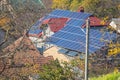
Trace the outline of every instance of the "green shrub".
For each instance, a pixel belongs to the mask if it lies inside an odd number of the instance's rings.
[[[90,78],[90,80],[120,80],[120,72],[116,73],[115,71],[114,73],[112,73],[104,75],[97,77]]]

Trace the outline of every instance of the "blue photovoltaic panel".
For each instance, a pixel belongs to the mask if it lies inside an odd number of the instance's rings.
[[[55,10],[48,15],[51,15],[57,16],[64,17],[75,19],[86,19],[92,14],[86,13],[77,12],[73,12],[66,10]]]
[[[48,15],[43,19],[45,20],[53,18],[64,18],[59,16],[53,15]]]
[[[63,18],[63,17],[66,17],[66,18],[72,18],[69,20],[68,25],[81,26],[82,25],[81,23],[83,23],[83,22],[85,23],[85,21],[83,19],[85,19],[88,18],[91,14],[88,13],[81,13],[80,12],[78,13],[78,12],[72,12],[67,10],[55,10],[43,18],[42,20],[39,20],[32,26],[32,29],[38,29],[39,26],[42,24],[43,20],[46,20],[51,18]],[[76,19],[79,19],[79,20],[76,20]],[[74,21],[74,23],[72,21]],[[81,19],[82,19],[82,20]],[[71,23],[72,22],[72,23]]]
[[[78,35],[84,36],[85,34],[84,30],[82,31],[81,27],[77,27],[66,25],[68,26],[66,26],[60,31],[70,33]]]
[[[86,51],[82,49],[85,47],[81,45],[80,44],[69,41],[61,39],[59,39],[59,41],[55,43],[52,44],[54,44],[61,47],[73,50],[80,51],[78,50],[82,51]]]
[[[79,43],[69,41],[64,39],[60,39],[53,37],[50,38],[51,43],[60,47],[66,48],[72,50],[74,50],[80,52],[84,52],[85,54],[85,46],[84,46]],[[90,49],[89,52],[92,53],[95,51],[96,51],[96,49],[92,51]],[[57,41],[52,41],[52,40],[56,40]]]
[[[29,34],[38,34],[42,32],[42,30],[40,30],[40,26],[42,23],[42,21],[38,20],[31,28],[28,33]]]
[[[38,20],[30,29],[28,33],[29,34],[37,34],[42,32],[42,30],[40,28],[41,24],[42,26],[43,20],[45,20],[46,17],[43,18]]]
[[[48,15],[54,15],[66,17],[65,16],[67,17],[71,14],[70,11],[66,10],[65,11],[63,10],[55,10]]]
[[[71,19],[65,24],[69,25],[72,25],[77,27],[81,27],[84,23],[85,25],[85,20],[81,20]]]
[[[107,32],[105,33],[103,33],[103,39],[106,40],[110,41],[111,40],[114,38],[116,38],[117,35],[113,33],[112,34]],[[106,35],[108,36],[105,36]]]
[[[34,29],[36,30],[31,30],[30,29],[29,34],[38,34],[42,32],[42,30],[38,29]]]
[[[68,25],[62,29],[58,32],[51,36],[50,40],[52,44],[54,44],[61,47],[66,48],[73,50],[80,51],[78,52],[83,52],[85,53],[86,40],[85,36],[87,35],[83,32],[85,32],[84,28],[82,31],[82,28],[79,27],[69,26]],[[89,44],[90,42],[89,47],[89,52],[92,53],[98,50],[102,47],[105,46],[106,43],[101,41],[102,33],[100,31],[96,30],[90,29],[90,35],[91,33],[90,37],[89,42],[90,40]],[[110,35],[107,31],[106,34],[103,36],[107,37],[110,36]],[[97,33],[97,34],[93,36],[94,35],[91,35],[95,33]],[[111,40],[113,39],[112,37]]]
[[[72,26],[81,27],[84,23],[85,25],[85,20],[79,20],[75,19],[71,19],[65,24],[70,25],[74,25]],[[46,16],[44,20],[50,19],[53,18],[64,18],[62,17],[55,16],[51,15],[53,16],[49,15],[47,16]]]
[[[78,52],[73,51],[69,51],[67,55],[71,56],[72,57],[76,56],[77,54],[78,56]]]
[[[58,52],[64,54],[65,54],[69,51],[66,49],[59,49]]]
[[[34,29],[38,29],[39,26],[40,28],[40,26],[42,23],[43,22],[39,20],[30,28]]]
[[[106,32],[108,31],[102,32],[98,30],[90,29],[89,33],[90,37],[91,38],[99,40],[101,39],[111,41],[109,40],[114,40],[112,39],[116,38],[116,34],[114,33]],[[84,30],[86,34],[86,30],[84,28]]]

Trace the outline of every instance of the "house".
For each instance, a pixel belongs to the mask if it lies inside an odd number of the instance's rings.
[[[53,45],[47,44],[49,43],[45,44],[43,42],[47,39],[45,38],[49,37],[60,30],[64,27],[66,26],[66,24],[72,25],[71,24],[71,23],[74,19],[72,19],[71,20],[72,16],[78,15],[75,17],[79,16],[79,19],[81,15],[82,16],[81,14],[76,12],[73,12],[65,11],[69,13],[66,13],[70,15],[66,16],[68,15],[62,16],[52,16],[54,13],[54,11],[52,12],[46,16],[40,19],[33,25],[28,33],[30,39],[34,42],[36,46],[40,51],[41,53],[41,50],[45,50],[43,48],[47,49]],[[81,24],[80,22],[82,21],[83,23],[82,19],[81,21],[75,19],[75,21],[73,21],[79,23],[76,25],[80,26]],[[41,29],[43,27],[42,31],[41,33]],[[45,45],[48,47],[43,47]],[[48,25],[43,25],[46,24]]]
[[[74,23],[76,20],[77,19],[79,20],[76,22],[80,24],[81,21],[78,21],[82,19],[82,14],[87,14],[89,13],[81,12],[73,12],[69,13],[69,11],[65,11],[67,12],[65,13],[69,15],[65,15],[65,14],[62,16],[58,14],[54,16],[53,17],[54,13],[52,15],[52,12],[46,16],[42,18],[39,19],[31,28],[28,34],[30,37],[37,37],[37,38],[42,36],[43,35],[50,36],[56,32],[57,32],[62,29],[62,28],[66,26],[66,24],[67,24],[71,25],[71,22],[69,21],[75,20]],[[99,27],[97,28],[103,27],[107,25],[106,23],[104,24],[100,23],[102,22],[102,20],[96,17],[91,14],[89,17],[90,17],[90,26],[92,27],[96,27],[94,28]],[[46,25],[45,27],[44,25],[44,29],[40,28],[43,27],[43,24],[45,25],[46,24]],[[82,26],[80,27],[85,28],[85,24]],[[75,17],[76,19],[71,19]],[[76,17],[75,15],[76,13]],[[62,15],[62,12],[61,13]],[[58,15],[60,16],[57,16]]]
[[[44,41],[43,44],[52,44],[52,46],[48,47],[44,53],[43,51],[43,55],[46,54],[50,54],[54,57],[55,54],[54,55],[55,52],[53,54],[50,52],[52,48],[52,51],[57,51],[56,53],[58,53],[69,56],[70,57],[75,57],[77,56],[82,57],[84,56],[80,56],[85,53],[86,45],[85,38],[86,40],[86,30],[85,26],[84,28],[82,27],[86,24],[86,20],[89,16],[91,20],[91,27],[94,26],[106,26],[101,24],[100,25],[101,20],[95,17],[92,17],[92,14],[84,12],[74,12],[66,10],[54,10],[49,14],[43,18],[42,18],[41,22],[43,23],[47,23],[47,27],[49,28],[50,32],[53,32],[53,34],[50,34],[48,37],[48,34],[44,34],[43,37],[46,37],[42,40]],[[95,52],[99,50],[107,44],[106,42],[108,42],[115,39],[116,35],[117,34],[110,34],[109,32],[105,32],[103,36],[103,34],[102,32],[96,29],[90,28],[90,33],[89,39],[90,37],[89,50],[89,54],[95,53]],[[46,33],[46,31],[47,30],[43,29],[43,32]],[[47,29],[46,26],[45,28]],[[34,43],[34,40],[33,41]],[[57,48],[58,47],[60,48]],[[53,50],[54,49],[56,50]]]
[[[120,18],[113,18],[110,24],[110,26],[116,30],[116,31],[120,33]]]
[[[0,60],[0,70],[1,75],[6,75],[9,79],[13,80],[11,79],[16,78],[18,80],[19,80],[19,76],[16,75],[21,74],[21,76],[32,75],[36,74],[36,71],[41,69],[41,66],[44,64],[49,63],[49,61],[53,60],[53,57],[51,56],[45,57],[39,53],[39,52],[28,37],[20,37],[19,39],[14,42],[14,43],[10,45],[6,48],[4,49],[1,55],[2,56],[6,56],[5,58],[5,62],[7,62],[3,64],[1,57]],[[3,77],[5,76],[1,76],[1,78]]]

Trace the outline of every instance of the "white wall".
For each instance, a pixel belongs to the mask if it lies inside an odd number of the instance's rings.
[[[110,27],[111,26],[115,29],[120,33],[120,25],[116,24],[117,23],[113,21],[110,23]]]

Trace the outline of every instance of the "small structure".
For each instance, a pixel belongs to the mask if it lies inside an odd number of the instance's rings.
[[[78,10],[76,11],[79,12],[84,12],[84,7],[80,6]]]
[[[113,18],[110,24],[111,27],[112,25],[112,29],[113,28],[118,32],[120,33],[120,18]]]

